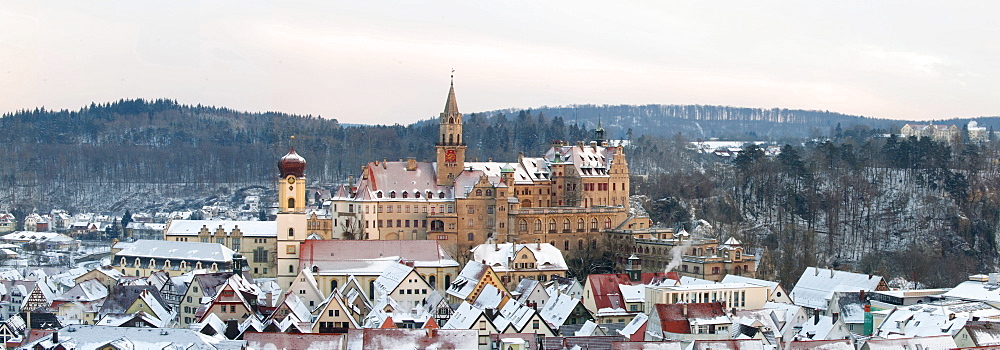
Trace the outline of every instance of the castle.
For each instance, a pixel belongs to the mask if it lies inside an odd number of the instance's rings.
[[[597,247],[600,232],[612,229],[641,229],[650,227],[650,219],[630,214],[629,201],[630,176],[623,146],[609,146],[599,125],[593,141],[571,144],[558,140],[540,157],[519,157],[513,162],[469,162],[465,157],[467,147],[462,132],[463,122],[452,82],[439,123],[440,137],[436,143],[436,160],[432,162],[409,159],[401,161],[373,161],[364,166],[359,179],[337,189],[329,203],[329,220],[334,222],[328,235],[307,234],[307,227],[316,226],[306,213],[306,195],[305,160],[292,149],[279,162],[277,232],[277,275],[282,286],[289,285],[298,273],[298,255],[301,243],[308,239],[435,240],[458,257],[478,244],[512,242],[523,243],[546,242],[568,253]]]

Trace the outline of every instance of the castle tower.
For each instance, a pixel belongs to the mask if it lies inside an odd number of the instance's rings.
[[[436,167],[437,175],[437,184],[441,186],[450,186],[454,184],[455,177],[463,170],[465,157],[466,144],[464,143],[462,129],[462,115],[458,110],[453,81],[452,82],[444,110],[440,115],[439,122],[440,136],[439,140],[436,144],[437,156],[437,163]]]
[[[283,288],[289,287],[298,273],[299,244],[304,241],[307,235],[306,196],[306,179],[304,175],[306,161],[294,151],[294,147],[291,147],[289,152],[279,160],[278,165],[280,176],[277,183],[278,189],[277,238],[277,276],[279,285]]]

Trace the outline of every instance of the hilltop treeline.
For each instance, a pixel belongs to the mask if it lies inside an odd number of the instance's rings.
[[[864,137],[835,139],[819,143],[785,145],[777,157],[766,156],[762,149],[750,144],[731,163],[704,159],[694,161],[696,171],[665,172],[638,183],[636,187],[653,198],[647,205],[654,219],[663,222],[683,222],[693,217],[711,222],[722,239],[735,235],[749,246],[765,248],[760,270],[763,276],[779,280],[790,286],[806,266],[827,266],[898,277],[932,286],[953,286],[972,273],[995,271],[998,261],[997,235],[1000,231],[1000,165],[995,161],[1000,155],[995,144],[950,144],[934,142],[929,139]]]

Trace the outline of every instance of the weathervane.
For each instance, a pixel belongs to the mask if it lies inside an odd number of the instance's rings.
[[[454,74],[455,70],[453,67],[451,70],[451,83],[453,86],[454,78]]]

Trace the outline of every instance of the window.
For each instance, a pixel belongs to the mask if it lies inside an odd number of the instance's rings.
[[[294,209],[295,207],[295,199],[293,198],[288,198],[287,202],[288,208],[289,209]]]
[[[474,214],[475,212],[475,207],[471,205],[469,206],[467,206],[467,213],[470,214]]]
[[[540,219],[536,219],[535,221],[534,228],[535,231],[541,231],[542,229],[542,223]]]
[[[402,198],[408,198],[408,193],[405,191],[403,191],[402,194]]]
[[[563,231],[565,232],[569,232],[571,228],[571,224],[569,219],[564,219],[563,226]]]
[[[585,229],[585,222],[583,218],[579,218],[577,224],[577,228],[578,232],[583,232]]]
[[[477,189],[475,193],[476,193],[476,196],[481,196],[483,195],[483,191],[481,189]]]
[[[391,191],[389,194],[389,198],[396,198],[396,195],[395,191]]]
[[[474,239],[474,234],[470,232],[467,236],[468,236],[468,241],[473,241]]]
[[[486,196],[492,196],[492,190],[487,189],[486,192]]]
[[[293,238],[294,236],[294,230],[293,228],[289,228],[288,231],[288,236],[289,238]]]
[[[550,219],[549,224],[549,231],[550,233],[554,233],[556,230],[556,223],[554,219]]]
[[[519,223],[519,231],[527,231],[527,224],[526,220],[522,219]]]
[[[491,205],[487,206],[487,213],[490,214],[494,214],[494,210],[495,206]]]

